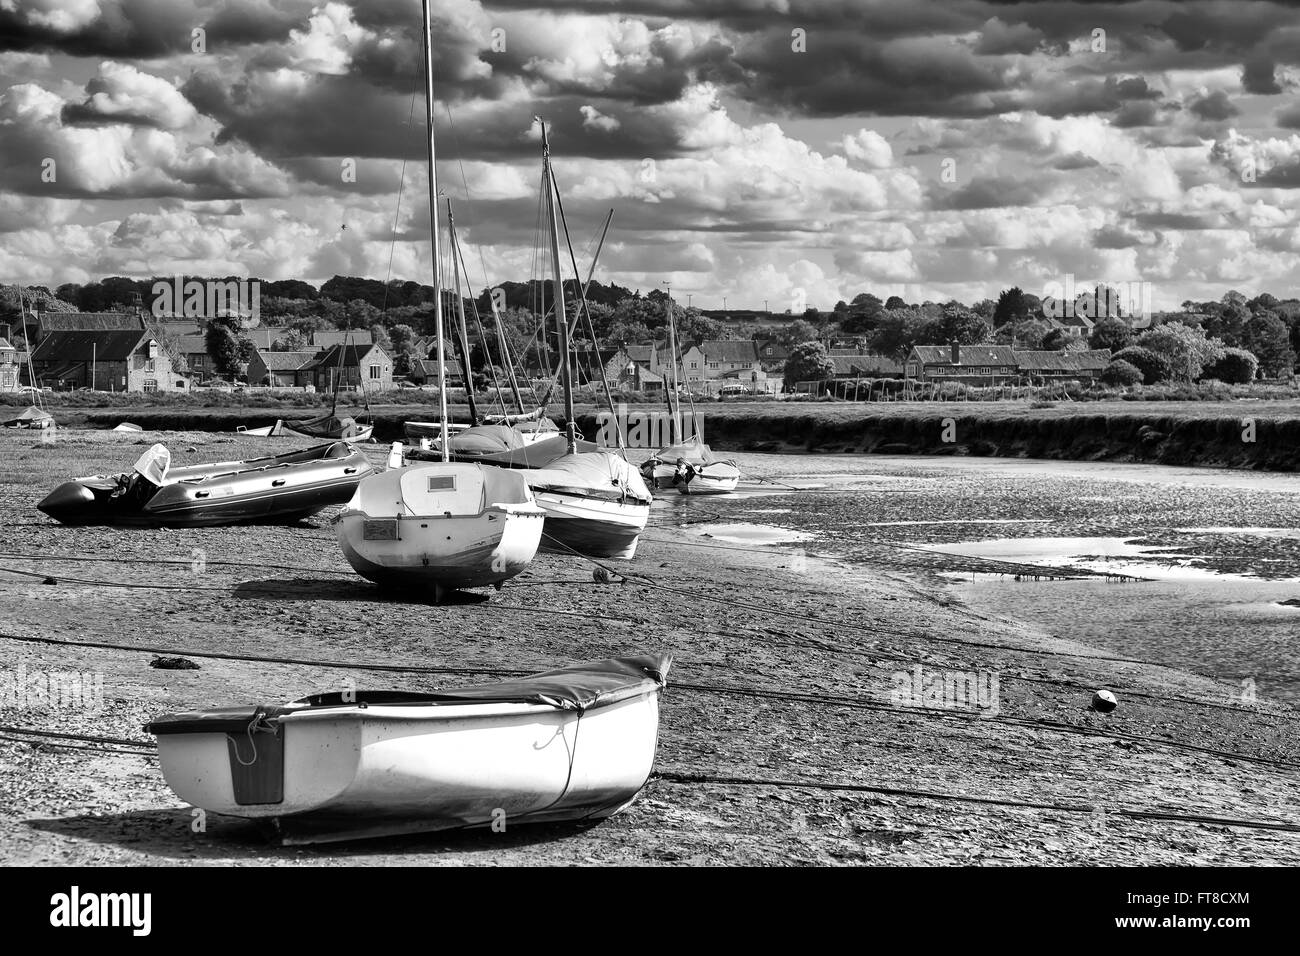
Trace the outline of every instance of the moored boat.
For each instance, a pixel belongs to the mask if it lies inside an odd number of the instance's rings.
[[[541,468],[522,471],[539,505],[546,513],[541,548],[544,552],[582,555],[587,557],[630,559],[634,556],[640,534],[647,524],[653,497],[637,469],[616,454],[605,452],[566,455]]]
[[[253,428],[238,426],[237,433],[258,437],[272,437],[291,436],[362,442],[370,440],[374,429],[373,424],[362,424],[347,416],[341,417],[331,414],[310,419],[288,420],[279,419],[272,425]]]
[[[163,526],[202,526],[250,523],[288,523],[306,518],[331,505],[340,504],[350,499],[359,482],[374,470],[364,455],[344,442],[333,442],[277,456],[170,468],[170,455],[164,445],[156,444],[143,455],[130,473],[80,478],[60,484],[37,505],[38,510],[66,525],[116,524]]]
[[[735,490],[741,476],[735,461],[719,458],[698,438],[662,449],[641,465],[641,473],[654,488],[675,487],[683,495],[707,495],[726,494]]]
[[[429,594],[436,602],[453,589],[497,585],[523,571],[535,555],[541,538],[545,513],[538,507],[521,472],[470,464],[443,463],[390,470],[364,480],[335,521],[337,537],[347,560],[360,575],[380,585]]]
[[[207,811],[267,822],[284,844],[311,843],[486,825],[598,820],[612,815],[632,801],[650,775],[657,745],[659,700],[671,662],[668,656],[646,655],[578,664],[520,679],[431,693],[348,691],[310,696],[283,706],[244,706],[166,715],[145,726],[157,739],[161,767],[167,784],[183,801]]]

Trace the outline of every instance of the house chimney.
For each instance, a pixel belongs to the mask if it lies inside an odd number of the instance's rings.
[[[951,344],[951,360],[952,364],[957,365],[961,363],[960,352],[960,343],[954,340]]]

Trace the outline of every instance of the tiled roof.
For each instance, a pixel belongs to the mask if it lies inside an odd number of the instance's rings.
[[[978,366],[997,365],[1015,366],[1017,362],[1014,352],[1010,346],[988,345],[960,345],[960,365],[973,365]],[[948,345],[936,346],[919,346],[914,346],[914,352],[925,365],[952,365],[952,347]]]
[[[266,351],[258,349],[257,356],[269,371],[283,372],[298,370],[313,358],[314,353],[310,352]]]
[[[1111,360],[1111,352],[1107,349],[1102,350],[1070,351],[1018,351],[1014,353],[1021,371],[1074,371],[1091,370],[1098,371],[1105,368]]]
[[[372,333],[368,330],[344,330],[340,331],[315,331],[311,333],[310,345],[316,348],[323,348],[350,343],[354,345],[360,345],[373,343]]]
[[[127,312],[76,312],[54,313],[46,312],[40,314],[40,326],[43,333],[57,331],[114,330],[144,330],[144,322],[138,314]]]
[[[754,342],[750,340],[739,340],[733,341],[720,340],[716,341],[704,341],[698,346],[708,362],[743,363],[747,364],[757,362],[758,356]]]
[[[138,346],[150,337],[142,330],[76,330],[48,332],[32,354],[32,362],[56,362],[121,361],[133,354]]]

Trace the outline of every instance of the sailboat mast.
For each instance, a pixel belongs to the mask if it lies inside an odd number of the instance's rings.
[[[562,379],[565,403],[565,425],[567,453],[572,454],[577,451],[574,412],[571,358],[558,237],[559,233],[554,187],[551,172],[549,146],[544,123],[542,123],[542,136],[546,195],[550,233],[550,242],[554,266],[554,286],[555,312],[560,338],[560,357],[562,364]]]
[[[448,215],[449,238],[453,263],[454,291],[458,324],[457,335],[457,346],[462,366],[471,424],[478,425],[479,418],[473,392],[473,385],[464,302],[460,280],[461,276],[459,246],[450,197],[447,201]]]
[[[678,374],[678,361],[675,328],[675,323],[671,297],[671,287],[667,286],[667,292],[666,305],[669,330],[670,360],[672,367],[673,395],[670,404],[670,409],[672,413],[675,432],[675,442],[679,443],[684,440],[680,401]]]
[[[440,416],[440,454],[443,462],[449,462],[449,441],[447,423],[446,383],[442,299],[439,276],[440,249],[435,156],[434,103],[432,52],[432,31],[429,0],[422,0],[422,37],[425,71],[425,96],[427,131],[428,199],[430,216],[435,314]]]

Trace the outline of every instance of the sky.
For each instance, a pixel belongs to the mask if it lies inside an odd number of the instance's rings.
[[[1300,295],[1300,0],[1139,0],[1128,2],[960,0],[432,0],[439,188],[452,200],[472,287],[539,275],[540,116],[546,123],[570,232],[584,274],[607,211],[615,215],[595,276],[645,293],[670,284],[674,297],[704,308],[826,309],[863,291],[910,301],[989,298],[1013,284],[1040,295],[1054,283],[1146,283],[1155,309],[1238,291]],[[240,275],[321,282],[336,274],[431,281],[418,0],[0,0],[0,282],[54,285],[117,275]]]

